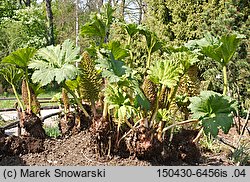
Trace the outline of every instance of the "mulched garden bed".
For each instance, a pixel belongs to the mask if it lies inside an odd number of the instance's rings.
[[[169,148],[168,150],[163,152],[161,156],[142,157],[136,158],[138,157],[128,156],[126,152],[113,154],[110,156],[101,156],[98,154],[96,146],[91,138],[92,133],[86,130],[75,135],[69,136],[59,139],[55,139],[35,140],[29,137],[19,137],[11,136],[7,137],[2,136],[0,139],[0,165],[3,166],[7,165],[12,166],[18,166],[22,165],[31,166],[97,166],[103,165],[108,166],[158,166],[167,165],[165,166],[178,165],[221,165],[225,166],[230,165],[235,165],[230,159],[230,154],[225,150],[215,154],[209,151],[205,151],[200,148],[199,144],[196,145],[189,142],[193,137],[194,132],[192,131],[184,130],[173,138],[174,145]],[[8,151],[8,147],[13,149]]]

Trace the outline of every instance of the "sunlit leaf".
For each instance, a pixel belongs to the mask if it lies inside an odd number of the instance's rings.
[[[64,81],[69,79],[73,79],[76,77],[78,70],[75,66],[74,63],[79,62],[80,58],[78,54],[80,50],[78,47],[76,49],[73,45],[73,43],[68,40],[64,40],[66,41],[61,45],[53,46],[48,46],[39,50],[37,53],[38,58],[29,64],[29,68],[35,69],[34,74],[33,72],[32,79],[33,81],[38,83],[39,82],[42,86],[46,85],[54,80],[59,84]]]
[[[81,29],[81,34],[82,36],[99,37],[102,39],[104,39],[106,35],[106,31],[104,30],[106,30],[104,22],[100,21],[96,15],[92,17],[92,22],[89,22],[83,25]]]
[[[203,45],[201,49],[202,53],[218,62],[224,66],[228,64],[228,63],[232,58],[236,51],[238,47],[242,37],[234,34],[230,35],[225,35],[220,38],[218,42],[213,42],[209,45],[204,46]]]
[[[119,41],[112,41],[108,44],[108,48],[112,53],[113,55],[115,60],[120,60],[128,56],[128,51],[125,49],[121,48],[121,45]]]
[[[79,86],[78,79],[74,80],[66,80],[65,84],[72,90],[76,90],[78,87]]]
[[[0,66],[0,73],[8,83],[15,85],[21,78],[23,75],[24,74],[22,70],[15,67],[17,66],[10,64],[1,63]]]
[[[119,60],[115,60],[113,55],[114,54],[110,53],[108,58],[105,58],[99,59],[96,61],[97,63],[96,67],[102,70],[102,76],[108,79],[110,83],[117,82],[119,81],[122,76],[126,73],[126,69],[127,69],[124,62]]]
[[[161,84],[166,86],[169,88],[170,88],[176,85],[179,79],[181,71],[182,71],[178,64],[170,60],[159,60],[161,61],[156,61],[154,65],[150,67],[149,71],[148,69],[149,78],[153,83],[157,84]]]
[[[123,26],[126,31],[130,37],[133,37],[138,31],[139,33],[139,30],[137,24],[132,23],[134,24],[124,24]]]
[[[212,91],[202,91],[199,96],[190,98],[190,100],[191,104],[190,104],[189,108],[193,114],[192,115],[193,118],[201,120],[204,127],[204,130],[206,134],[210,133],[215,137],[216,137],[220,128],[226,133],[228,132],[230,128],[233,123],[233,117],[232,112],[233,112],[237,109],[237,105],[236,102],[229,97],[220,94]]]
[[[162,47],[162,43],[156,35],[156,34],[150,31],[144,27],[139,27],[138,25],[139,31],[140,33],[145,36],[147,44],[148,50],[152,51],[150,52],[152,53],[158,50]]]
[[[29,63],[35,54],[36,53],[36,49],[32,48],[31,48],[27,47],[29,48],[24,48],[18,49],[10,54],[10,55],[4,58],[3,58],[2,62],[4,63],[8,63],[16,65],[17,67],[24,68],[26,69]]]
[[[105,90],[105,100],[109,105],[109,110],[113,110],[112,111],[116,119],[117,118],[119,121],[118,125],[122,123],[119,123],[125,120],[128,119],[133,116],[137,112],[135,107],[132,105],[131,104],[127,94],[120,88],[117,86],[116,86],[109,84]]]

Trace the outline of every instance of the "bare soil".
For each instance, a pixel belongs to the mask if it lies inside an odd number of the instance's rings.
[[[193,139],[194,132],[185,130],[174,137],[173,141],[175,144],[161,156],[151,156],[150,158],[144,157],[139,158],[130,156],[125,150],[123,153],[117,153],[110,156],[100,156],[97,151],[92,139],[91,134],[87,129],[75,135],[59,139],[55,139],[35,140],[29,137],[27,138],[20,138],[12,136],[10,137],[1,137],[0,144],[1,145],[0,162],[0,166],[19,166],[21,165],[36,166],[98,166],[102,165],[109,166],[152,166],[150,165],[158,166],[165,165],[169,166],[174,165],[234,165],[234,164],[230,159],[229,153],[225,150],[215,154],[210,151],[205,151],[200,148],[199,145],[191,144],[189,139]],[[8,151],[4,151],[2,146],[11,145],[12,149],[18,148],[16,150]],[[26,150],[22,149],[26,148]]]
[[[165,142],[160,150],[151,152],[151,155],[131,155],[131,150],[130,150],[123,146],[120,150],[113,151],[109,156],[105,155],[101,156],[98,150],[98,146],[93,139],[93,134],[90,129],[86,128],[75,135],[67,135],[63,137],[55,139],[50,138],[42,139],[38,139],[30,137],[26,137],[8,136],[0,133],[0,166],[21,166],[19,165],[28,166],[98,166],[102,165],[107,166],[165,166],[196,165],[207,165],[220,166],[237,165],[231,160],[233,148],[228,145],[236,146],[239,139],[239,135],[237,132],[235,127],[232,127],[228,134],[219,133],[219,137],[223,138],[227,144],[217,141],[218,147],[216,152],[206,148],[200,143],[194,143],[193,140],[197,135],[199,131],[184,129],[174,135],[171,143]],[[250,143],[249,133],[246,132],[242,139],[246,143]],[[250,161],[246,164],[250,166]],[[125,140],[123,145],[125,145]]]

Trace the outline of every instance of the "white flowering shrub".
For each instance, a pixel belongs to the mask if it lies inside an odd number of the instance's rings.
[[[32,6],[22,9],[14,10],[14,13],[12,17],[4,17],[0,18],[0,32],[4,35],[0,40],[0,45],[3,50],[5,49],[7,54],[11,52],[12,52],[18,48],[29,47],[34,47],[39,48],[45,46],[47,42],[46,23],[46,17],[44,13],[44,11],[42,7],[36,7]]]

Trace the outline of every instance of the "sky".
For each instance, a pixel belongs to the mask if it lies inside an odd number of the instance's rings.
[[[137,15],[138,11],[139,10],[134,10],[137,8],[137,5],[133,3],[129,3],[129,5],[128,5],[131,9],[129,11],[132,13],[134,13],[134,17],[132,16],[133,17],[130,16],[126,13],[125,17],[126,15],[126,21],[131,22],[132,22],[136,19],[133,19],[137,17],[138,19],[138,13]],[[38,4],[39,3],[43,2],[43,0],[37,0]],[[104,0],[104,3],[107,3],[108,1],[109,0]],[[78,1],[87,2],[84,0],[80,0]],[[133,10],[134,7],[135,9]],[[128,2],[130,2],[129,0]]]

